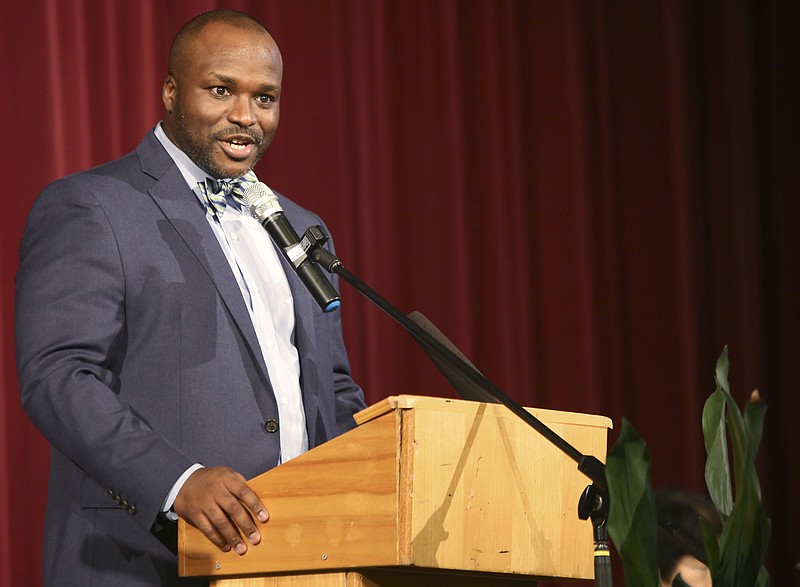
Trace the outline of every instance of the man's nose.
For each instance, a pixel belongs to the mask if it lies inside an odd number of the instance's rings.
[[[228,115],[229,121],[236,123],[242,126],[250,126],[256,122],[256,119],[253,112],[254,103],[247,96],[237,96]]]

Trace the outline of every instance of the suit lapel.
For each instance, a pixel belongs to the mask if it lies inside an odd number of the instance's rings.
[[[195,256],[216,287],[258,366],[266,389],[272,394],[268,373],[254,328],[237,282],[195,195],[188,187],[178,168],[151,132],[145,138],[137,150],[144,171],[157,181],[149,190],[151,196]],[[294,339],[300,362],[301,384],[310,448],[316,445],[317,416],[319,412],[318,399],[322,387],[318,368],[314,316],[321,312],[282,252],[277,251],[293,296],[295,311],[295,328]],[[263,394],[256,393],[256,398],[263,413],[270,411],[264,403]],[[299,230],[302,226],[302,220],[287,212],[290,221]]]
[[[206,218],[202,206],[189,188],[180,172],[151,132],[137,150],[139,154],[143,171],[154,177],[157,181],[149,190],[150,195],[194,255],[215,286],[224,304],[241,333],[258,367],[265,386],[271,390],[267,371],[254,328],[238,285],[225,256]],[[263,411],[267,407],[258,402]]]

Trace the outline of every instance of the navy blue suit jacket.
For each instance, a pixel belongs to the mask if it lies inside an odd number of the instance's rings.
[[[44,575],[46,585],[143,585],[176,584],[175,558],[151,533],[166,495],[178,476],[195,461],[207,466],[226,465],[251,478],[277,465],[280,434],[267,432],[264,422],[280,418],[256,335],[236,281],[198,200],[151,131],[134,152],[100,167],[59,180],[45,189],[31,210],[21,248],[16,301],[16,347],[22,401],[28,415],[53,445],[46,525]],[[302,393],[311,448],[354,426],[352,415],[364,406],[362,392],[352,380],[342,338],[339,312],[323,313],[284,261],[295,305],[295,343],[300,355]],[[321,222],[318,217],[281,197],[285,213],[298,232]]]

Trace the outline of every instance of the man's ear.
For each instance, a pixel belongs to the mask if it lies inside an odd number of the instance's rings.
[[[177,83],[175,79],[172,75],[168,75],[165,80],[162,90],[162,99],[165,111],[171,113],[174,107],[176,93],[177,91]]]

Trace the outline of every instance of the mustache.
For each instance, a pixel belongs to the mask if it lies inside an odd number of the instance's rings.
[[[211,137],[214,140],[219,140],[230,135],[241,134],[249,136],[255,142],[256,146],[261,146],[264,141],[264,135],[251,128],[234,124],[224,129],[222,129],[212,134]]]

